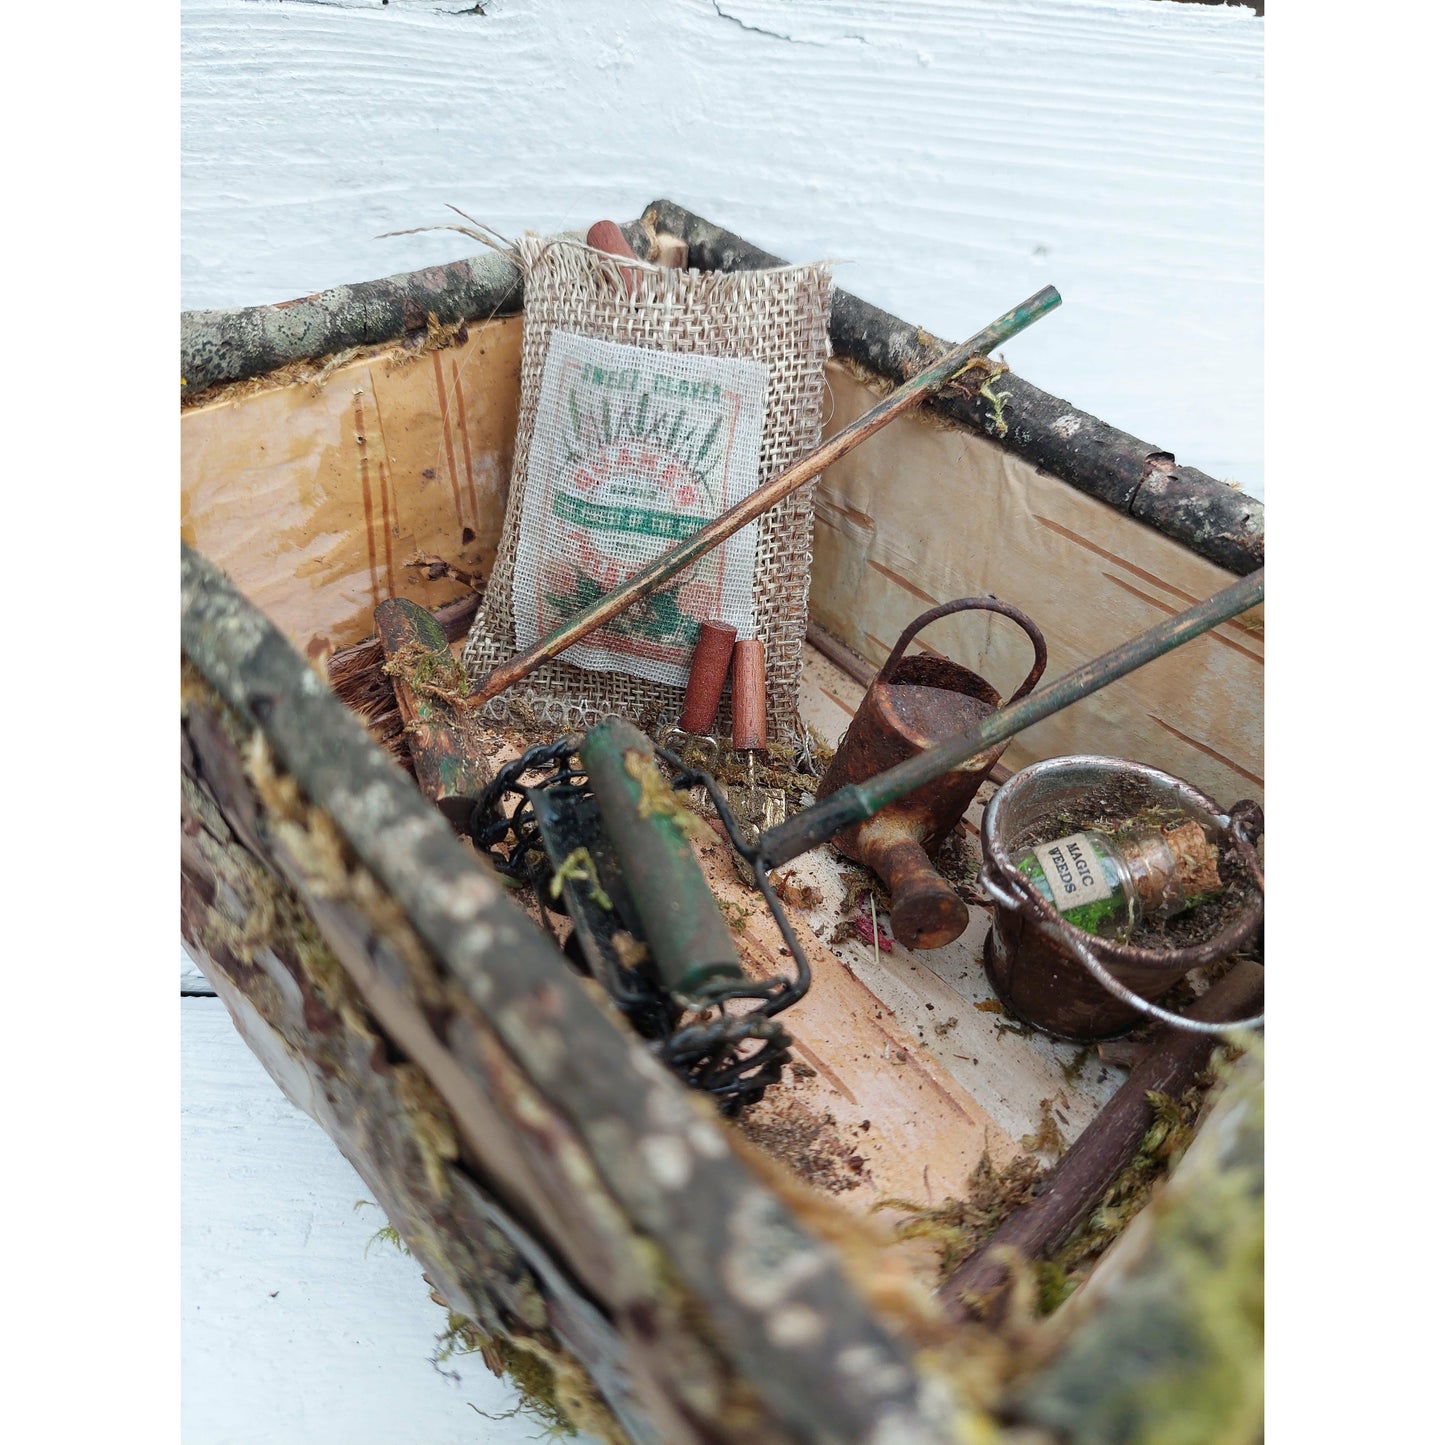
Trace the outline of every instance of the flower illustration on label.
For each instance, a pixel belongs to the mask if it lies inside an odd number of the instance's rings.
[[[528,517],[546,537],[537,550],[532,609],[539,635],[554,629],[692,535],[755,486],[765,370],[753,362],[652,352],[558,333],[552,338],[529,471]],[[578,665],[629,670],[680,684],[702,619],[750,609],[754,534],[728,540],[563,655]],[[536,487],[530,478],[539,465],[546,472]]]

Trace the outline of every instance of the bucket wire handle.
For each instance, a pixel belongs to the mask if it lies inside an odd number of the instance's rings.
[[[1203,1034],[1226,1035],[1238,1030],[1263,1028],[1265,1016],[1263,1011],[1251,1017],[1214,1023],[1198,1020],[1165,1010],[1134,993],[1105,968],[1088,947],[1091,936],[1068,922],[1052,910],[1042,913],[1036,908],[1030,910],[1030,921],[1047,937],[1069,950],[1101,986],[1116,999],[1169,1026]],[[1263,873],[1253,843],[1262,825],[1262,813],[1255,802],[1241,802],[1229,811],[1226,832],[1238,849],[1252,880],[1263,894]],[[987,857],[979,874],[979,882],[998,904],[1014,912],[1034,901],[1030,894],[1010,878],[997,876]]]
[[[1012,620],[1026,632],[1034,647],[1034,666],[1008,702],[1014,703],[1029,693],[1041,677],[1047,664],[1047,648],[1045,640],[1037,625],[1019,609],[992,596],[983,596],[958,599],[938,606],[918,616],[901,633],[892,651],[877,675],[876,682],[886,685],[905,650],[916,634],[931,623],[951,614],[966,610],[986,610],[998,613]]]

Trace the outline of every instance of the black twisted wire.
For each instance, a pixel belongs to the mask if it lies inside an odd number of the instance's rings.
[[[581,741],[579,735],[567,734],[550,743],[534,746],[501,768],[479,796],[470,813],[468,831],[476,847],[489,855],[498,871],[514,880],[535,886],[548,870],[538,824],[521,780],[529,774],[546,774],[535,786],[550,788],[569,788],[581,792],[587,774],[569,764]],[[518,801],[510,815],[502,810],[507,795],[516,795]],[[510,833],[514,841],[510,848],[503,846]],[[540,853],[540,860],[528,862]]]
[[[779,1078],[793,1040],[774,1017],[804,996],[811,983],[811,968],[768,877],[765,858],[745,838],[715,776],[687,764],[678,756],[654,743],[657,754],[673,771],[672,786],[681,792],[699,785],[706,791],[735,850],[752,866],[754,877],[796,969],[794,978],[778,976],[762,981],[716,981],[691,1000],[676,999],[643,970],[630,971],[628,978],[604,979],[614,1000],[666,1065],[691,1086],[711,1095],[722,1112],[731,1115],[758,1099]],[[557,793],[560,803],[588,792],[586,771],[571,765],[583,739],[576,733],[530,748],[500,770],[476,801],[469,819],[469,836],[503,874],[544,894],[550,867],[527,787]],[[729,1013],[726,1005],[748,1001],[758,1005],[742,1013]],[[518,799],[510,814],[503,807],[511,794]],[[685,1012],[694,1015],[690,1022],[675,1026]]]

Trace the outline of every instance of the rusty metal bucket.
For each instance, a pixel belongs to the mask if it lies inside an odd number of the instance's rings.
[[[1046,644],[1037,626],[1019,610],[989,596],[947,602],[919,616],[905,629],[867,691],[817,791],[820,799],[848,784],[861,783],[998,710],[1001,696],[985,678],[948,659],[931,655],[902,656],[908,645],[922,628],[946,616],[968,610],[994,611],[1010,619],[1023,629],[1034,645],[1034,665],[1009,702],[1029,694],[1043,673],[1047,659]],[[969,910],[951,884],[938,873],[932,862],[943,840],[958,823],[987,774],[1008,746],[1004,741],[865,820],[842,830],[831,840],[840,852],[872,869],[888,887],[892,900],[891,919],[895,938],[911,949],[931,949],[947,944],[964,931]]]
[[[1219,1033],[1261,1024],[1264,1016],[1209,1025],[1171,1013],[1153,1003],[1192,969],[1217,961],[1254,941],[1264,923],[1263,872],[1253,845],[1264,828],[1260,805],[1246,799],[1225,813],[1212,798],[1167,773],[1124,759],[1084,755],[1048,759],[1023,768],[994,794],[984,814],[980,882],[997,904],[984,949],[985,970],[996,994],[1013,1015],[1056,1037],[1084,1042],[1117,1036],[1152,1017],[1180,1028]],[[1010,860],[1022,848],[1044,840],[1036,834],[1068,816],[1123,823],[1149,808],[1197,821],[1220,852],[1222,875],[1228,867],[1236,881],[1213,934],[1204,941],[1177,948],[1127,944],[1086,933],[1066,921]]]

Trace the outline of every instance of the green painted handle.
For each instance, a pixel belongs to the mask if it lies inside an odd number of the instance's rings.
[[[664,986],[675,995],[692,996],[713,979],[743,979],[733,938],[685,835],[669,813],[646,808],[642,783],[629,768],[653,771],[659,786],[671,790],[657,769],[652,743],[638,730],[621,719],[607,719],[587,734],[580,751],[604,825],[646,935],[645,940]]]

